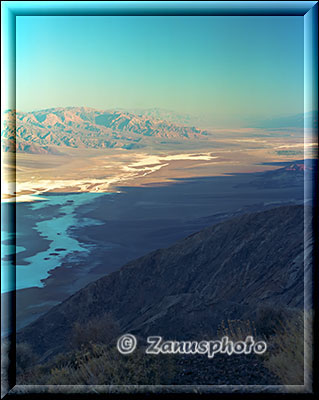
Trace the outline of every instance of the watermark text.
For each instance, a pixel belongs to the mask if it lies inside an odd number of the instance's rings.
[[[255,341],[252,336],[247,336],[244,341],[234,341],[225,336],[220,340],[185,341],[165,340],[160,336],[148,336],[147,341],[148,345],[145,351],[146,354],[207,354],[207,358],[213,358],[217,353],[230,355],[235,354],[249,354],[253,353],[259,355],[265,353],[267,349],[267,343],[264,341]],[[137,343],[135,336],[130,334],[125,334],[118,339],[117,345],[118,351],[123,354],[127,354],[131,353],[135,350]]]

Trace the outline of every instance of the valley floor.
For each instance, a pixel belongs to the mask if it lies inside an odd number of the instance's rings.
[[[88,218],[100,223],[87,226],[74,226],[68,233],[82,245],[90,249],[89,253],[71,253],[62,258],[55,269],[51,270],[43,288],[33,287],[17,291],[17,327],[20,328],[35,319],[40,315],[90,282],[117,269],[129,261],[139,257],[155,249],[167,247],[176,241],[194,233],[205,227],[240,214],[267,209],[285,204],[294,204],[303,202],[303,185],[281,188],[257,188],[249,184],[256,175],[250,174],[243,175],[180,180],[168,185],[141,187],[120,187],[120,193],[99,196],[88,204],[77,207],[74,212],[79,220]],[[33,212],[27,202],[17,206],[22,207],[25,214]],[[38,237],[37,242],[40,249],[46,239]],[[26,229],[30,230],[30,221]],[[41,212],[43,217],[45,207]]]

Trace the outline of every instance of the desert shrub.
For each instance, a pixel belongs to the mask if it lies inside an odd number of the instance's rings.
[[[76,352],[70,352],[66,353],[61,353],[57,354],[54,358],[44,363],[40,363],[36,364],[30,368],[25,370],[18,369],[16,378],[17,380],[17,384],[26,384],[43,385],[47,383],[51,375],[52,368],[56,368],[60,369],[67,368],[71,365],[73,359]]]
[[[90,353],[93,344],[105,344],[110,342],[119,336],[119,326],[109,314],[105,314],[98,318],[95,318],[85,323],[76,322],[73,327],[68,341],[70,352],[66,353],[60,353],[46,363],[36,365],[37,359],[30,347],[27,343],[18,343],[16,349],[17,381],[21,384],[44,384],[48,381],[52,368],[56,368],[60,370],[72,368],[72,363],[75,364],[79,349],[82,349],[82,354]]]
[[[161,355],[159,356],[146,354],[140,349],[135,350],[134,354],[124,355],[120,354],[116,348],[98,344],[92,344],[91,347],[76,353],[74,359],[68,365],[60,366],[56,366],[51,369],[50,375],[47,384],[58,385],[68,384],[77,385],[109,385],[142,384],[165,384],[170,383],[174,375],[175,367],[173,357]]]
[[[36,356],[29,345],[27,343],[21,342],[23,343],[18,343],[16,346],[16,373],[19,374],[25,373],[27,371],[34,365],[37,360]]]
[[[276,308],[269,306],[263,306],[256,309],[255,313],[248,319],[242,320],[223,320],[219,325],[217,331],[218,337],[227,336],[232,339],[243,340],[249,335],[259,339],[263,338],[265,340],[269,337],[275,334],[278,334],[281,329],[283,330],[284,326],[283,322],[295,316],[297,311],[295,309],[281,308]]]
[[[16,383],[19,385],[45,385],[47,382],[50,376],[50,370],[46,367],[48,366],[39,364],[34,366],[33,366],[26,370],[20,373],[17,373],[16,378]]]
[[[91,343],[100,344],[107,344],[119,336],[119,327],[117,322],[113,318],[110,314],[107,313],[99,317],[94,318],[86,322],[76,322],[73,326],[72,330],[70,343],[72,348],[76,349],[87,345]]]
[[[175,365],[174,356],[168,355],[146,355],[142,346],[131,354],[123,355],[116,349],[116,340],[120,335],[117,323],[108,315],[104,315],[102,318],[94,319],[85,324],[75,324],[72,331],[70,352],[58,354],[53,358],[42,364],[34,365],[29,371],[20,367],[17,379],[18,384],[28,384],[41,385],[45,384],[58,385],[89,385],[160,384],[170,383],[175,373]],[[27,365],[30,361],[21,357]],[[27,345],[24,350],[29,350]]]
[[[275,333],[269,340],[273,350],[269,352],[263,364],[272,372],[279,377],[280,381],[285,385],[304,385],[304,377],[309,381],[311,368],[311,357],[305,358],[305,350],[309,356],[311,353],[311,340],[306,336],[304,336],[304,314],[300,312],[294,315],[294,317],[285,319],[279,323]],[[311,318],[307,313],[306,318]],[[305,376],[305,372],[308,374]]]
[[[217,329],[217,334],[219,339],[226,336],[231,340],[236,341],[240,341],[245,340],[247,336],[253,336],[254,338],[261,337],[257,333],[254,321],[248,320],[226,320],[228,321],[223,320],[219,325]]]
[[[282,322],[291,316],[294,315],[295,311],[291,309],[283,308],[275,308],[272,306],[264,306],[260,307],[256,310],[256,314],[254,318],[254,322],[257,330],[261,333],[267,337],[274,334],[278,333],[278,330],[281,328]]]

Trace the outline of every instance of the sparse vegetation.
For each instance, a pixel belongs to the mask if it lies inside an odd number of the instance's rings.
[[[257,333],[254,321],[248,320],[227,320],[226,322],[224,319],[218,327],[217,332],[218,338],[222,338],[223,336],[227,336],[231,340],[236,341],[240,341],[244,340],[248,336],[252,336],[257,339]]]
[[[176,378],[181,372],[177,357],[170,355],[146,355],[143,346],[138,347],[133,354],[121,355],[116,348],[114,339],[118,332],[118,325],[108,314],[102,318],[94,319],[85,324],[75,324],[72,333],[72,350],[68,353],[61,353],[45,363],[39,364],[29,346],[21,342],[17,347],[17,379],[19,384],[84,385],[167,384],[173,384]],[[304,381],[304,371],[310,372],[310,358],[307,359],[306,369],[304,369],[304,324],[303,313],[288,314],[280,321],[276,318],[276,328],[272,323],[269,331],[270,311],[258,313],[260,318],[255,321],[249,320],[232,320],[222,321],[217,332],[219,338],[227,336],[234,341],[244,340],[248,336],[252,336],[256,339],[266,339],[268,346],[268,351],[258,358],[260,362],[273,376],[277,376],[283,385],[302,385]],[[195,362],[194,369],[185,370],[183,374],[196,372],[197,365]],[[311,343],[306,341],[306,350],[310,350]],[[274,311],[274,316],[284,315]],[[262,326],[262,320],[265,324],[263,333]],[[262,330],[257,330],[256,325]]]
[[[67,366],[56,367],[52,369],[48,380],[48,384],[104,384],[108,385],[139,384],[162,384],[169,383],[173,375],[173,367],[172,358],[168,356],[164,357],[145,355],[142,350],[136,350],[133,354],[127,355],[120,354],[115,347],[109,348],[105,346],[94,344],[88,349],[76,353],[71,363]]]
[[[33,366],[37,359],[37,357],[32,350],[30,346],[26,343],[18,343],[16,346],[16,373],[18,374],[22,374],[26,372]]]
[[[113,318],[110,314],[107,313],[99,317],[96,317],[85,323],[76,322],[73,326],[70,343],[72,348],[78,349],[82,346],[87,345],[91,343],[100,344],[107,344],[119,336],[120,329],[118,324]]]
[[[304,357],[305,353],[310,356],[311,352],[311,344],[309,339],[306,336],[304,341],[304,314],[299,311],[293,318],[285,319],[279,323],[276,333],[271,338],[270,345],[272,346],[272,350],[265,359],[264,364],[269,370],[279,377],[280,381],[285,385],[302,385],[310,379],[311,363],[310,357]],[[306,318],[311,318],[307,313]]]
[[[60,353],[47,362],[36,364],[37,360],[29,345],[21,342],[17,347],[17,380],[19,384],[83,385],[150,384],[169,384],[174,375],[175,365],[174,357],[167,355],[146,355],[142,348],[136,349],[133,354],[125,355],[120,354],[116,347],[116,339],[120,334],[119,326],[109,313],[84,323],[74,323],[70,339],[71,351],[67,353]]]
[[[282,324],[282,322],[294,314],[296,310],[291,310],[286,307],[286,308],[279,307],[275,308],[270,306],[261,306],[256,311],[256,315],[254,323],[257,331],[267,337],[278,333],[278,330]]]
[[[269,307],[263,307],[256,312],[256,321],[246,320],[232,320],[222,321],[217,330],[218,337],[228,336],[232,341],[243,340],[249,335],[259,339],[263,338],[267,342],[268,348],[267,352],[262,356],[264,365],[270,372],[277,376],[283,385],[302,385],[306,382],[310,382],[311,360],[311,345],[309,337],[304,340],[304,313],[299,311],[291,310],[290,312],[280,309],[276,310]],[[308,313],[305,318],[310,318]]]
[[[27,372],[18,376],[18,383],[23,384],[79,385],[112,385],[135,384],[169,384],[174,376],[174,357],[167,355],[146,355],[142,349],[137,349],[133,354],[127,355],[123,355],[118,352],[115,346],[109,346],[101,344],[94,344],[92,343],[72,352],[57,355],[53,360],[44,364],[35,366]]]

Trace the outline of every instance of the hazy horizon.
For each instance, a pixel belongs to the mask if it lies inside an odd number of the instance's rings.
[[[231,123],[222,126],[214,121],[209,121],[202,119],[200,115],[182,113],[175,110],[158,107],[140,108],[125,108],[121,107],[105,108],[95,108],[90,106],[82,105],[75,106],[73,105],[67,105],[65,106],[55,106],[44,108],[35,109],[27,111],[19,109],[15,109],[16,112],[25,114],[32,113],[44,112],[57,109],[73,109],[77,108],[90,109],[97,111],[108,112],[120,112],[138,115],[148,115],[154,119],[166,119],[171,122],[186,126],[194,126],[205,129],[227,129],[231,130],[236,128],[239,129],[260,128],[264,129],[271,128],[284,128],[288,131],[292,128],[305,128],[305,123],[309,125],[317,113],[317,110],[302,112],[297,114],[293,113],[281,114],[260,118],[243,120],[239,126],[238,123]],[[4,111],[9,112],[13,111],[11,108]],[[177,121],[177,117],[182,120]]]
[[[113,109],[148,109],[159,108],[200,118],[203,122],[223,126],[244,125],[254,120],[303,113],[303,17],[95,17],[25,17],[17,16],[17,93],[16,97],[17,109],[26,112],[57,107],[82,106],[104,110]]]

